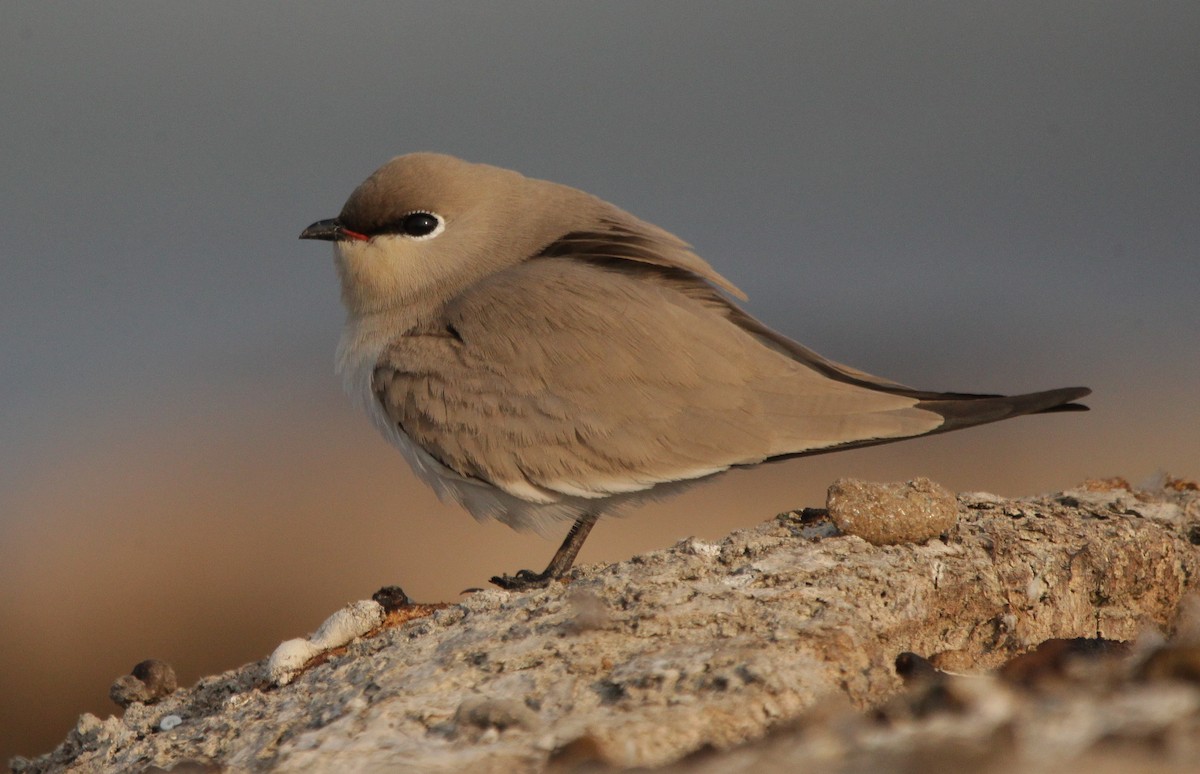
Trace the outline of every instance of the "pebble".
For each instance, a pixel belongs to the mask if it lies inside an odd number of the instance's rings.
[[[835,481],[827,491],[827,509],[831,519],[841,532],[858,536],[876,545],[890,545],[904,543],[922,543],[939,536],[953,527],[958,517],[958,503],[953,493],[929,479],[918,478],[908,482],[879,483],[843,478]]]

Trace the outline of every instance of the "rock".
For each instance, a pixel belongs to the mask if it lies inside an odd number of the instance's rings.
[[[168,663],[155,659],[149,659],[141,662],[134,667],[130,674],[118,678],[110,688],[110,699],[123,708],[135,702],[153,704],[177,689],[177,678],[174,670]]]
[[[1010,500],[962,495],[949,522],[943,499],[925,486],[893,488],[845,487],[849,503],[862,491],[875,509],[864,523],[887,522],[881,504],[918,501],[912,539],[944,532],[944,541],[870,543],[854,535],[815,534],[816,511],[796,511],[712,542],[690,540],[610,566],[579,567],[562,583],[523,593],[481,590],[450,606],[402,605],[388,615],[376,601],[354,603],[331,617],[311,639],[287,642],[276,655],[167,695],[154,706],[132,702],[121,719],[86,716],[58,749],[37,759],[14,759],[13,770],[89,772],[171,770],[178,766],[246,772],[402,770],[535,772],[583,767],[678,766],[680,771],[919,770],[932,760],[943,770],[1030,770],[1029,761],[1120,760],[1105,744],[1124,739],[1157,763],[1193,765],[1200,748],[1200,683],[1196,682],[1198,607],[1182,604],[1200,581],[1200,547],[1187,539],[1190,521],[1149,518],[1112,505],[1122,498],[1170,505],[1181,514],[1197,513],[1200,492],[1188,488],[1108,493],[1099,499],[1051,497]],[[1052,643],[1007,678],[982,676],[1046,640],[1139,641],[1118,668],[1087,659],[1088,643]]]
[[[163,717],[159,722],[158,727],[163,731],[170,731],[183,724],[183,718],[176,714],[172,714]]]
[[[958,519],[958,502],[951,492],[926,478],[920,478],[904,483],[875,483],[843,478],[834,482],[828,489],[827,508],[830,517],[842,533],[858,536],[875,545],[891,545],[903,543],[923,543],[948,531]]]
[[[308,663],[334,649],[342,646],[378,627],[383,621],[386,614],[384,606],[373,599],[350,603],[327,619],[316,632],[307,639],[295,639],[286,641],[276,648],[267,663],[267,677],[277,685],[287,685]]]

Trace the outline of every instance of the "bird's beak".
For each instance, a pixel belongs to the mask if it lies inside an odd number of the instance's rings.
[[[371,238],[367,235],[347,229],[342,225],[338,219],[328,219],[315,222],[300,233],[300,239],[311,239],[329,241],[340,241],[352,239],[362,241],[367,241]]]
[[[315,222],[303,230],[300,235],[299,239],[309,239],[329,241],[336,241],[345,238],[344,230],[337,219],[328,219]]]

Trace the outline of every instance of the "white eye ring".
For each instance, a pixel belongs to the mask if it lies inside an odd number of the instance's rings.
[[[406,238],[418,241],[431,239],[439,235],[445,229],[445,218],[435,213],[423,210],[417,210],[406,214],[401,218],[398,233]],[[430,220],[434,221],[433,227],[429,228]]]

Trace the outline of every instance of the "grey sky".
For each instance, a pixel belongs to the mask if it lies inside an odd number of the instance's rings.
[[[0,425],[9,470],[32,440],[61,438],[72,422],[115,417],[149,403],[169,413],[174,397],[226,379],[266,380],[281,372],[299,389],[332,385],[328,357],[340,319],[328,256],[294,238],[309,221],[334,214],[353,185],[392,154],[421,149],[441,150],[586,188],[678,233],[751,294],[751,310],[830,356],[930,388],[1018,390],[1097,380],[1112,366],[1178,368],[1200,341],[1200,45],[1200,7],[1192,3],[915,4],[699,3],[675,3],[83,4],[6,4],[0,29],[0,83],[5,107],[1,218],[6,258],[0,293],[0,384],[7,406]]]

